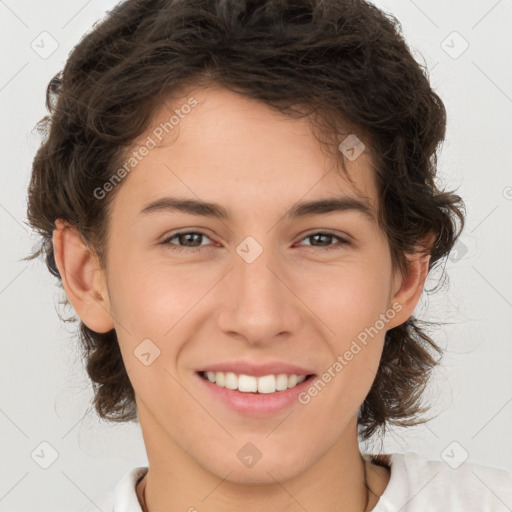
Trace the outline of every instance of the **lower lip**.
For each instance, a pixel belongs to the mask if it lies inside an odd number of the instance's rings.
[[[215,396],[219,400],[233,410],[243,415],[255,417],[262,417],[271,415],[287,409],[298,400],[298,395],[309,387],[315,377],[314,375],[305,379],[301,384],[289,389],[272,393],[247,393],[218,386],[196,373],[197,378],[201,381],[205,388]]]

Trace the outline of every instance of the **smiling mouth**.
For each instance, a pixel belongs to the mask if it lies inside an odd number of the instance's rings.
[[[219,372],[201,371],[196,373],[203,379],[219,387],[223,387],[231,390],[255,395],[260,394],[268,394],[279,393],[298,386],[314,377],[316,374],[302,375],[291,375],[285,374],[271,375],[273,374],[258,377],[242,374],[236,374],[232,372]]]

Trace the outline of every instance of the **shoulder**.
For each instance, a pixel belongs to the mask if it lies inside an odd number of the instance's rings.
[[[367,455],[375,464],[388,466],[390,470],[390,480],[378,503],[372,512],[395,512],[399,510],[414,512],[437,512],[441,510],[449,510],[453,512],[510,512],[512,508],[512,473],[502,469],[490,467],[466,461],[460,465],[447,463],[443,460],[430,460],[415,452],[384,454],[379,456]]]
[[[142,512],[136,493],[136,485],[141,478],[145,475],[148,469],[147,467],[139,466],[131,469],[123,475],[113,490],[110,491],[93,500],[93,504],[83,512],[96,512],[100,510],[103,512]]]

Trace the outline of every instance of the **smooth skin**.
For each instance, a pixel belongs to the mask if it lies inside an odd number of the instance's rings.
[[[97,256],[82,241],[76,229],[59,221],[54,236],[55,257],[66,294],[82,321],[96,332],[116,331],[125,365],[135,391],[139,417],[149,463],[145,492],[149,512],[196,509],[211,512],[257,511],[362,512],[365,508],[364,468],[357,437],[357,413],[372,385],[383,349],[385,331],[408,320],[419,300],[428,271],[428,257],[411,256],[407,276],[392,272],[389,243],[377,224],[357,211],[336,212],[289,220],[283,215],[293,204],[342,194],[365,199],[377,213],[377,192],[371,161],[366,151],[353,161],[344,160],[353,182],[344,179],[337,160],[320,145],[306,119],[290,119],[261,103],[219,87],[191,90],[185,95],[161,106],[143,140],[192,96],[198,103],[158,147],[150,151],[118,187],[112,205],[106,270],[100,267]],[[386,325],[306,406],[299,403],[280,413],[258,418],[247,418],[210,398],[194,371],[205,365],[243,357],[256,361],[275,359],[303,366],[321,376],[360,334],[395,304],[402,307]],[[139,214],[147,203],[169,195],[221,204],[232,216],[226,221],[172,210]],[[389,482],[389,469],[367,463],[368,483],[373,492],[367,510],[372,510]],[[146,367],[133,352],[144,339],[149,339],[160,349],[160,356]],[[235,250],[250,235],[264,250],[250,265]],[[258,447],[263,457],[250,468],[241,463],[236,453],[249,441]],[[342,245],[336,237],[310,236],[326,230],[351,242]],[[205,234],[170,238],[177,231]]]

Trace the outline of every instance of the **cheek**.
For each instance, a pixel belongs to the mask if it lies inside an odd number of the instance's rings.
[[[172,328],[198,301],[206,292],[208,288],[208,283],[201,279],[196,272],[187,271],[184,267],[167,265],[161,261],[150,261],[133,253],[126,257],[111,258],[111,269],[109,280],[109,291],[111,295],[112,313],[116,320],[124,325],[127,330],[139,336],[160,338]]]
[[[310,277],[306,281],[301,277],[302,296],[308,296],[313,310],[333,332],[341,344],[348,337],[355,337],[362,330],[373,325],[389,306],[388,302],[390,286],[390,270],[384,265],[379,265],[371,262],[346,262],[336,267],[325,268]]]
[[[321,381],[312,391],[313,396],[322,395],[320,400],[331,412],[334,423],[343,424],[347,417],[355,415],[368,393],[376,375],[381,357],[387,325],[393,316],[387,314],[388,310],[387,279],[385,273],[379,274],[363,267],[354,267],[352,271],[331,279],[328,286],[316,290],[314,306],[324,322],[330,329],[328,345],[330,356],[322,373],[319,377]]]
[[[328,381],[330,399],[334,408],[339,411],[355,408],[363,401],[371,386],[380,362],[387,325],[394,317],[394,310],[391,311],[388,303],[390,286],[390,267],[386,266],[385,262],[380,265],[373,261],[360,261],[331,270],[320,281],[311,280],[312,291],[310,297],[314,298],[314,310],[329,328],[329,346],[330,358],[324,372],[324,381]]]

